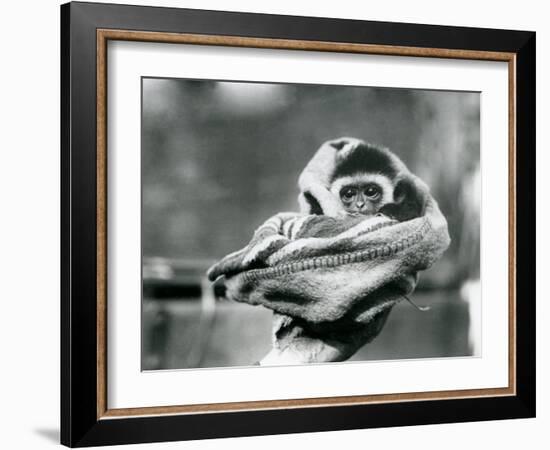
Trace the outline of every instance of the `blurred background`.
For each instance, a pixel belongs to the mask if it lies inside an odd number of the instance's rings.
[[[142,247],[143,265],[142,332],[142,370],[250,365],[264,357],[271,347],[271,313],[268,309],[228,301],[219,297],[205,277],[205,270],[219,258],[246,245],[255,229],[266,219],[279,211],[297,211],[297,177],[323,141],[349,135],[388,147],[428,184],[447,219],[452,242],[448,251],[430,270],[421,273],[419,285],[411,297],[415,303],[432,308],[422,313],[403,301],[394,308],[381,334],[357,353],[351,360],[375,360],[479,355],[481,350],[479,270],[480,148],[480,93],[315,85],[278,84],[142,78]]]

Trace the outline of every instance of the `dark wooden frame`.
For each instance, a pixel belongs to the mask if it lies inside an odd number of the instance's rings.
[[[71,446],[83,446],[332,430],[527,417],[535,416],[535,33],[528,32],[237,13],[85,3],[71,3],[61,6],[61,374],[61,443]],[[499,389],[376,396],[342,397],[206,405],[201,407],[180,406],[126,410],[108,410],[106,403],[106,335],[105,278],[106,270],[105,179],[106,167],[105,64],[106,42],[110,39],[192,43],[254,47],[367,53],[508,61],[510,77],[509,146],[510,196],[509,238],[511,282],[509,288],[510,372],[508,388]]]

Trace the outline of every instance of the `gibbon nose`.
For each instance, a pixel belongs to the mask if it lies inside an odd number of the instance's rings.
[[[357,202],[356,204],[357,208],[361,209],[365,206],[365,202]]]

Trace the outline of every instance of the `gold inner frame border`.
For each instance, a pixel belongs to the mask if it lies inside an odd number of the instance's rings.
[[[96,161],[97,185],[96,223],[97,227],[97,395],[97,420],[126,417],[208,413],[337,406],[412,401],[442,400],[483,397],[512,396],[516,394],[516,164],[516,53],[453,49],[396,46],[334,42],[278,39],[232,36],[172,33],[108,29],[99,29],[95,32],[97,37],[96,58],[97,157]],[[109,409],[107,403],[107,219],[107,46],[109,40],[168,43],[311,51],[354,53],[399,56],[499,61],[508,63],[509,85],[508,137],[509,217],[508,245],[509,249],[508,324],[509,336],[508,349],[508,386],[500,388],[437,391],[368,395],[253,401],[188,405],[180,405]]]

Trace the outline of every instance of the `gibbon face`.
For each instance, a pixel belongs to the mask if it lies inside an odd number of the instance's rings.
[[[394,200],[394,187],[390,178],[383,174],[377,173],[364,173],[350,176],[345,176],[334,179],[331,188],[331,192],[338,197],[339,197],[346,212],[356,215],[358,214],[368,216],[377,214],[383,206],[393,202]]]

